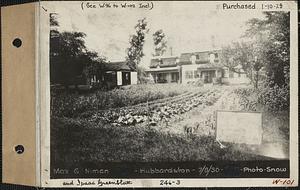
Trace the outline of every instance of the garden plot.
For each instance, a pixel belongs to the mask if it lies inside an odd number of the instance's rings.
[[[211,91],[206,93],[200,100],[202,104],[196,107],[189,112],[182,114],[180,121],[176,120],[172,121],[167,125],[160,130],[170,133],[184,134],[188,136],[192,134],[199,136],[215,136],[215,111],[218,110],[234,109],[234,107],[238,105],[237,103],[237,99],[234,98],[228,101],[229,94],[233,93],[232,87],[220,86],[214,86],[216,87],[211,87]]]
[[[162,102],[168,101],[174,98],[179,98],[182,96],[187,96],[202,89],[199,87],[195,87],[186,85],[172,84],[141,84],[139,85],[135,85],[123,87],[109,91],[99,91],[88,93],[80,94],[67,91],[63,91],[61,92],[51,88],[51,116],[74,118],[80,117],[81,118],[87,118],[98,112],[117,109],[117,110],[122,107],[134,108],[135,107],[141,107],[146,106],[147,102],[156,104]]]
[[[113,109],[104,110],[100,110],[90,116],[85,113],[81,116],[88,118],[90,122],[106,123],[110,123],[116,126],[124,126],[135,125],[141,123],[147,123],[147,125],[156,126],[160,124],[160,122],[164,122],[168,123],[172,119],[179,119],[181,114],[185,113],[198,106],[202,104],[211,104],[205,98],[208,94],[213,93],[210,89],[205,88],[200,90],[195,90],[195,92],[191,92],[187,93],[177,96],[154,101],[131,106]]]
[[[52,116],[51,133],[52,142],[51,146],[55,147],[51,155],[56,155],[53,159],[53,164],[63,162],[72,165],[84,160],[94,163],[101,161],[169,161],[214,160],[218,159],[231,160],[244,160],[267,159],[258,155],[248,146],[231,143],[226,143],[226,148],[222,147],[215,139],[214,135],[215,131],[215,124],[214,111],[222,109],[241,109],[238,95],[234,93],[234,89],[240,87],[218,86],[212,86],[208,88],[192,88],[188,91],[175,96],[147,102],[125,107],[100,110],[89,113],[84,112],[78,117],[60,117]]]

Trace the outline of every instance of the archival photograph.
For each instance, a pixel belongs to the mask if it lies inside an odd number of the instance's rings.
[[[228,11],[222,5],[211,8],[203,7],[197,2],[91,2],[72,3],[67,6],[58,6],[49,15],[50,37],[50,166],[52,179],[76,175],[66,168],[79,168],[83,176],[90,174],[111,177],[109,171],[97,169],[99,165],[103,167],[112,163],[155,163],[218,162],[254,161],[254,165],[260,161],[274,162],[280,160],[289,161],[290,111],[290,12],[284,11],[242,10]],[[136,175],[152,176],[152,170],[139,169]],[[277,176],[287,167],[277,166],[274,170]],[[160,169],[152,167],[154,173],[162,173]],[[250,9],[256,5],[252,4],[245,7]],[[249,168],[248,174],[254,168]]]

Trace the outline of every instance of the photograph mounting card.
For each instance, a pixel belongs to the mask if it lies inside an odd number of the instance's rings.
[[[39,150],[39,176],[41,187],[211,187],[298,186],[298,58],[297,3],[293,1],[122,1],[40,1],[38,5],[38,67],[37,75]]]

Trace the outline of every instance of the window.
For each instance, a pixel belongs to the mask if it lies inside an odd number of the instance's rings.
[[[186,71],[185,74],[185,78],[188,79],[192,79],[193,77],[193,71]]]
[[[196,56],[194,55],[192,55],[190,59],[193,65],[194,64],[196,63]]]
[[[172,73],[171,76],[172,82],[177,82],[178,80],[178,76],[179,78],[178,73]]]
[[[195,71],[194,72],[194,78],[199,78],[200,76],[200,75],[197,70]]]
[[[165,73],[159,73],[157,76],[157,82],[160,83],[166,83],[167,81],[167,74]]]
[[[215,58],[218,58],[218,53],[215,53]]]
[[[200,56],[198,55],[196,55],[196,60],[199,60],[200,58]]]
[[[211,53],[210,55],[209,53],[209,57],[210,63],[214,63],[215,59],[215,54]]]

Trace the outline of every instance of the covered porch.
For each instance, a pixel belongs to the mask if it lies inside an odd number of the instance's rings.
[[[148,75],[152,77],[155,83],[180,83],[180,75],[179,68],[177,67],[171,67],[169,68],[152,68],[146,71],[148,74]]]
[[[220,68],[198,68],[197,71],[198,72],[200,77],[203,81],[205,83],[215,83],[215,81],[217,78],[221,78],[222,76],[222,69]]]

